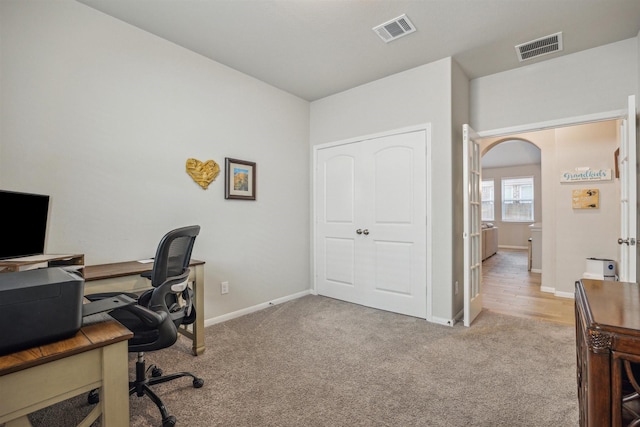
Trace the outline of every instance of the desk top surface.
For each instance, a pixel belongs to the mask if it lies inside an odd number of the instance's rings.
[[[120,277],[139,274],[147,271],[151,271],[153,267],[153,263],[151,262],[145,263],[137,261],[128,261],[124,262],[120,262],[107,264],[84,266],[84,277],[85,281],[89,281]],[[192,259],[189,265],[192,266],[203,265],[206,262]]]
[[[622,332],[632,335],[640,335],[640,285],[636,283],[582,279],[577,286],[577,299],[585,299],[588,306],[588,313],[591,323],[591,327],[614,332]]]
[[[5,375],[80,353],[88,351],[118,342],[130,339],[133,335],[130,331],[112,318],[104,314],[99,314],[85,318],[84,326],[73,337],[59,341],[6,355],[0,357],[0,376]]]
[[[79,264],[83,264],[84,260],[84,254],[41,254],[39,255],[26,256],[0,260],[0,266],[28,265],[46,262],[52,262],[66,260],[72,261],[66,264],[68,265]]]

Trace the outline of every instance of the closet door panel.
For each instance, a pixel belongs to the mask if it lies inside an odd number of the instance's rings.
[[[325,190],[323,199],[324,209],[324,217],[327,224],[354,224],[355,185],[354,181],[355,177],[355,159],[353,155],[348,155],[340,154],[326,159],[323,164],[324,170],[323,174],[325,182],[323,186]]]
[[[357,196],[356,192],[357,162],[357,147],[344,145],[325,149],[318,150],[316,162],[316,267],[316,285],[318,294],[356,303],[360,302],[360,293],[357,289],[356,257],[357,245],[355,229]]]
[[[410,243],[379,241],[375,241],[374,246],[374,255],[375,259],[374,266],[375,271],[374,290],[379,293],[390,293],[395,295],[412,296],[412,289],[411,285],[412,279],[412,257],[413,245]]]
[[[382,149],[373,154],[374,169],[373,184],[373,198],[375,217],[373,221],[377,224],[408,224],[412,223],[413,185],[413,169],[412,160],[413,150],[407,147],[397,146]]]
[[[369,233],[365,241],[366,251],[373,261],[366,278],[362,277],[367,304],[386,310],[419,317],[426,318],[426,131],[421,131],[389,136],[368,141],[362,157],[369,168],[366,175],[372,177],[369,181],[370,208],[366,210],[366,222]]]

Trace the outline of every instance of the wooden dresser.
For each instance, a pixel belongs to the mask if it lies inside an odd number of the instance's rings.
[[[583,279],[576,283],[575,300],[576,318],[577,380],[580,415],[580,426],[630,426],[640,422],[640,387],[635,379],[640,380],[640,284]]]

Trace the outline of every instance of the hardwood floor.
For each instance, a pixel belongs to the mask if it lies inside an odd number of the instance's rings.
[[[574,312],[574,299],[557,297],[550,293],[540,292],[541,274],[528,272],[527,251],[519,250],[500,249],[497,253],[483,262],[482,270],[483,274],[483,308],[492,311],[522,317],[533,318],[571,325],[575,325]]]

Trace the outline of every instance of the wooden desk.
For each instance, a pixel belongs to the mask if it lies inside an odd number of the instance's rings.
[[[150,281],[139,275],[144,272],[151,271],[154,263],[143,263],[135,261],[108,264],[84,266],[85,290],[85,295],[104,292],[131,292],[138,293],[151,288]],[[189,327],[180,327],[179,332],[193,341],[192,351],[194,355],[200,355],[205,351],[204,334],[204,266],[205,262],[192,259],[190,263],[190,280],[194,296],[193,304],[196,311],[196,321]]]
[[[639,413],[640,401],[636,399],[623,403],[623,397],[634,390],[624,372],[626,365],[640,364],[640,284],[583,279],[576,283],[575,305],[576,314],[577,376],[580,417],[580,425],[597,427],[610,426],[627,426],[640,419],[628,409],[634,410]],[[635,378],[640,380],[640,376],[636,371]]]
[[[91,317],[99,321],[83,326],[75,336],[68,339],[18,352],[0,357],[0,424],[7,423],[5,427],[22,426],[30,426],[27,414],[96,388],[100,388],[100,401],[79,426],[89,426],[102,414],[102,426],[109,427],[129,426],[128,363],[127,341],[133,334],[118,322],[107,316],[96,315]]]
[[[76,267],[78,271],[82,274],[82,268],[84,264],[84,254],[45,254],[41,255],[28,256],[10,259],[0,260],[0,272],[14,272],[21,271],[39,266],[50,267],[60,266],[61,267]]]

